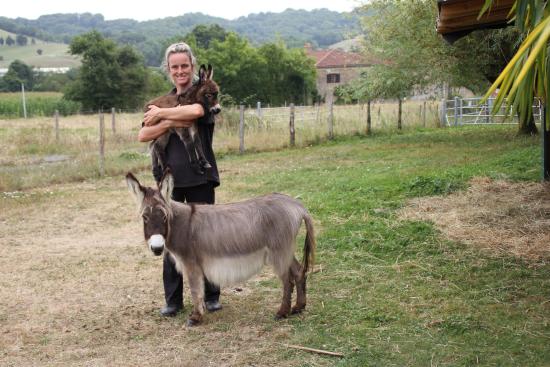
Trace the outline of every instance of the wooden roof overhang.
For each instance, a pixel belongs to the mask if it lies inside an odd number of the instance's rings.
[[[441,34],[445,40],[451,43],[477,29],[490,28],[501,28],[509,25],[508,15],[516,0],[495,0],[491,8],[478,19],[479,14],[486,0],[438,0],[437,32]]]

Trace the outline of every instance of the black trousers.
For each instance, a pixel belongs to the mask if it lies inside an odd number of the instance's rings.
[[[172,258],[165,253],[163,261],[163,280],[165,295],[166,305],[171,306],[182,307],[183,303],[183,279],[182,275],[178,273]],[[179,202],[215,204],[215,194],[214,187],[210,182],[202,185],[186,188],[174,188],[172,195],[172,199]],[[205,301],[219,301],[220,289],[217,285],[211,284],[205,277]]]

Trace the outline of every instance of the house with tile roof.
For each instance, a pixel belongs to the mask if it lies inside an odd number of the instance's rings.
[[[343,85],[359,77],[362,71],[376,63],[375,61],[367,59],[364,55],[357,53],[344,51],[340,49],[330,49],[314,50],[309,43],[304,46],[307,55],[315,60],[315,65],[317,72],[317,81],[316,83],[318,92],[322,100],[327,100],[332,97],[332,93],[337,86]]]

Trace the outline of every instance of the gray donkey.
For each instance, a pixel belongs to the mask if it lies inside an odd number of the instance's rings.
[[[173,187],[173,179],[169,169],[164,175],[157,189],[142,186],[132,173],[127,173],[126,180],[129,188],[137,202],[143,221],[145,239],[152,252],[158,256],[165,250],[175,259],[177,270],[187,277],[193,304],[193,310],[186,322],[189,327],[200,323],[205,312],[204,299],[204,276],[213,283],[222,286],[243,282],[259,272],[265,264],[271,265],[283,284],[283,295],[280,307],[276,314],[276,319],[285,318],[291,313],[300,313],[306,307],[306,273],[313,264],[315,245],[314,230],[311,217],[299,201],[282,194],[271,194],[236,203],[213,205],[189,205],[170,200]],[[302,221],[305,221],[306,233],[302,264],[295,258],[296,240]],[[297,294],[295,306],[291,308],[291,299],[294,286]]]
[[[151,105],[163,108],[199,103],[203,104],[210,113],[216,114],[220,112],[221,108],[218,102],[219,86],[212,80],[213,74],[213,67],[209,64],[207,70],[204,64],[199,68],[199,81],[183,94],[179,95],[164,95],[156,98],[146,103],[145,110]],[[191,126],[187,128],[172,128],[164,134],[151,142],[150,146],[153,166],[160,165],[162,172],[167,168],[165,152],[171,133],[176,133],[183,143],[187,152],[191,167],[196,173],[203,174],[204,170],[212,167],[205,157],[202,147],[202,143],[195,123]]]

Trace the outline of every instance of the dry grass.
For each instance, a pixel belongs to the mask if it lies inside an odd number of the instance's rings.
[[[120,178],[52,186],[46,189],[36,189],[1,198],[0,231],[3,235],[0,244],[0,366],[42,366],[75,365],[98,366],[277,366],[281,365],[296,366],[306,362],[312,365],[326,365],[326,360],[300,351],[300,360],[295,359],[296,353],[281,353],[284,348],[273,343],[287,341],[292,329],[290,321],[274,322],[273,317],[280,299],[280,286],[268,271],[238,290],[227,288],[222,290],[223,311],[207,315],[204,326],[194,329],[185,329],[185,313],[174,319],[161,318],[157,313],[163,302],[161,275],[161,258],[153,257],[143,244],[141,225],[124,181]],[[186,293],[186,311],[190,310],[189,297]],[[223,194],[220,201],[232,199]]]
[[[516,183],[486,178],[476,178],[471,180],[469,189],[463,192],[458,192],[445,197],[426,197],[413,199],[400,213],[402,218],[417,220],[428,220],[433,222],[447,238],[480,247],[493,253],[508,254],[534,262],[544,261],[550,259],[550,185],[538,183]]]

